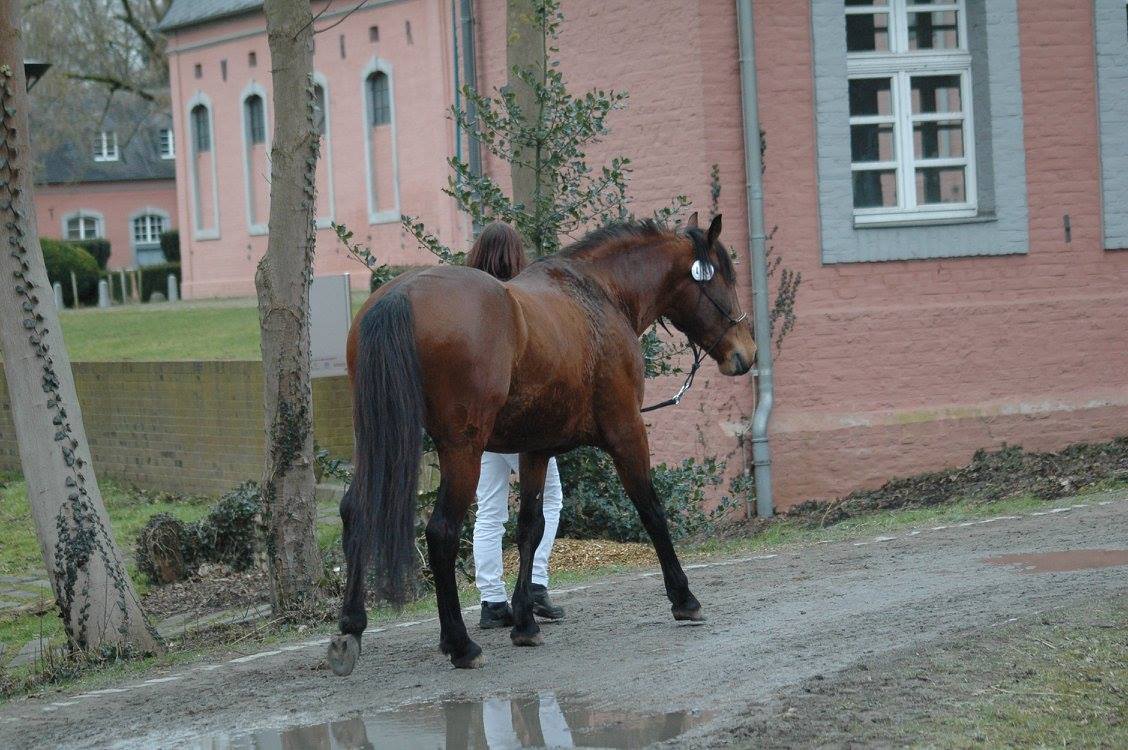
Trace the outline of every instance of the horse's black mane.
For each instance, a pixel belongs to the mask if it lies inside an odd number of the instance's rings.
[[[648,220],[625,222],[614,222],[587,233],[583,238],[561,250],[559,255],[566,257],[594,249],[604,244],[624,239],[655,239],[669,232],[653,220]]]
[[[655,239],[671,234],[672,230],[667,229],[652,219],[638,221],[624,222],[615,222],[589,232],[581,239],[560,251],[559,256],[566,258],[595,249],[609,243],[625,239]],[[695,259],[711,264],[719,271],[723,278],[731,284],[735,282],[735,272],[732,261],[727,250],[718,242],[716,252],[711,252],[708,246],[706,233],[701,228],[686,228],[683,233],[693,243]]]

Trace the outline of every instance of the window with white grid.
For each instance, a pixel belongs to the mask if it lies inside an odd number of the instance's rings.
[[[93,160],[98,162],[117,161],[119,157],[118,148],[118,141],[116,131],[101,131],[94,136]]]
[[[854,216],[856,224],[969,217],[976,214],[976,187],[971,96],[971,57],[967,40],[966,0],[845,0],[849,115]]]
[[[159,138],[160,154],[161,158],[167,160],[175,158],[175,143],[173,130],[170,128],[163,128],[159,130]]]
[[[64,221],[66,240],[85,240],[98,238],[102,236],[101,218],[96,215],[80,211],[66,217]]]
[[[156,244],[160,242],[160,235],[164,229],[164,217],[153,214],[146,214],[133,219],[132,223],[134,243],[139,245],[144,244]]]

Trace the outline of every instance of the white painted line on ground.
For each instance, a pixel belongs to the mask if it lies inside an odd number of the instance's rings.
[[[233,664],[237,664],[246,663],[261,658],[283,653],[279,650],[271,650],[269,651],[261,652],[231,659],[226,663]]]
[[[1128,500],[1124,498],[1055,508],[1044,511],[1036,511],[1023,515],[1010,515],[960,523],[956,525],[938,525],[927,530],[937,531],[1007,520],[1016,520],[1027,517],[1044,516],[1063,513],[1075,509],[1083,509],[1110,505]],[[256,659],[307,648],[327,645],[332,637],[325,636],[263,652],[240,657],[216,664],[196,666],[186,671],[213,671],[226,665],[249,662]],[[114,693],[120,693],[144,686],[176,681],[184,675],[174,675],[166,677],[150,679],[134,685],[93,691],[75,697],[79,699]],[[684,566],[687,570],[729,566],[759,560],[766,560],[779,557],[779,553],[770,553],[750,557],[705,563],[700,563]],[[374,635],[392,628],[404,628],[436,622],[440,618],[435,617],[427,619],[412,621],[373,628],[367,631],[367,635]],[[555,591],[557,597],[613,583],[606,581]],[[54,712],[61,707],[77,705],[77,700],[56,702],[41,708],[44,713]],[[900,538],[895,536],[879,536],[870,541],[852,542],[855,547],[869,546],[873,542],[891,541]],[[661,571],[649,571],[627,580],[639,580],[661,575]],[[1010,618],[990,625],[994,627],[1015,621],[1019,618]],[[913,530],[906,533],[906,537],[919,536],[923,530]],[[815,544],[829,544],[842,540],[819,540]],[[463,608],[462,612],[474,612],[477,606]]]

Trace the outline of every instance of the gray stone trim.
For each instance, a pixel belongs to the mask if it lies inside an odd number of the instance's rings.
[[[1098,92],[1103,230],[1104,246],[1108,249],[1128,249],[1128,3],[1123,0],[1094,0],[1095,46]]]
[[[821,244],[823,263],[834,263],[1027,253],[1029,241],[1026,173],[1017,9],[1015,0],[968,0],[969,47],[973,55],[972,88],[979,215],[969,220],[887,226],[854,226],[847,89],[845,27],[840,0],[812,0],[812,27]]]

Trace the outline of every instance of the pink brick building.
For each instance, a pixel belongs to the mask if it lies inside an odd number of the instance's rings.
[[[776,408],[771,426],[777,506],[839,494],[898,475],[965,462],[975,449],[1014,443],[1041,450],[1128,433],[1128,108],[1128,53],[1123,0],[960,0],[923,4],[899,0],[754,0],[760,123],[766,136],[765,209],[774,251],[804,278],[798,302],[799,321],[776,364]],[[373,0],[342,21],[351,4],[331,7],[317,22],[315,64],[325,115],[318,222],[343,221],[391,264],[431,262],[398,227],[400,212],[420,216],[456,247],[468,243],[470,227],[440,190],[447,180],[446,157],[455,150],[453,125],[444,114],[454,99],[456,23],[449,0]],[[634,160],[633,189],[641,213],[683,192],[700,207],[708,207],[710,167],[719,166],[726,239],[748,265],[736,3],[725,0],[567,1],[560,47],[564,71],[574,88],[618,88],[631,95],[593,161],[623,153]],[[266,148],[270,137],[270,62],[259,3],[248,0],[176,1],[166,19],[177,143],[178,206],[186,296],[250,294],[255,263],[265,247]],[[754,401],[751,381],[725,379],[710,367],[678,411],[656,412],[650,436],[657,459],[720,454],[735,471],[746,459],[741,441]],[[478,85],[487,90],[504,84],[505,1],[474,0]],[[323,228],[318,243],[318,271],[358,270]],[[660,381],[649,388],[656,397],[678,385]]]
[[[118,127],[109,119],[83,143],[66,142],[41,150],[36,180],[35,203],[39,233],[44,237],[77,240],[104,238],[110,242],[111,252],[107,268],[125,268],[164,262],[159,239],[161,232],[177,228],[176,194],[174,160],[175,144],[170,118],[166,116],[153,118],[141,125],[131,121]],[[36,102],[36,93],[32,92],[33,105],[50,106]]]

